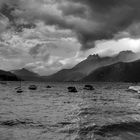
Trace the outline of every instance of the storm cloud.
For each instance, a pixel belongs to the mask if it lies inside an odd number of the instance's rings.
[[[68,29],[72,30],[76,34],[78,39],[81,44],[81,49],[86,50],[94,47],[96,41],[105,40],[109,40],[113,39],[118,33],[121,38],[125,37],[124,31],[131,37],[138,37],[139,33],[136,28],[140,23],[140,14],[139,16],[140,11],[139,7],[140,7],[140,0],[52,0],[54,1],[46,0],[38,0],[40,1],[34,0],[15,0],[11,1],[7,0],[8,1],[1,1],[0,4],[1,9],[0,12],[10,20],[14,26],[16,25],[18,31],[22,31],[23,28],[35,28],[35,23],[39,21],[43,21],[47,25],[53,25],[59,28]],[[20,20],[20,25],[19,23]]]
[[[83,17],[88,23],[87,25],[83,25],[87,27],[87,30],[76,30],[78,37],[80,41],[83,45],[83,49],[86,49],[94,47],[94,45],[95,41],[102,40],[108,40],[113,39],[116,34],[120,34],[127,31],[131,38],[132,37],[136,37],[140,35],[137,33],[137,29],[135,29],[134,25],[139,25],[140,19],[140,14],[139,16],[140,11],[139,7],[140,5],[140,1],[138,0],[104,0],[106,1],[100,0],[71,0],[72,3],[78,3],[78,4],[83,6],[83,4],[87,8],[85,17]],[[75,16],[76,15],[75,10],[71,15]],[[93,26],[94,27],[90,27],[89,24],[92,24]],[[132,32],[128,29],[131,27]],[[121,38],[126,37],[122,35]],[[95,25],[93,24],[96,23]]]
[[[29,66],[34,70],[38,71],[41,75],[42,71],[45,74],[55,72],[63,68],[69,68],[73,66],[87,57],[91,54],[97,53],[101,55],[108,56],[115,54],[123,50],[131,50],[135,52],[140,51],[139,47],[140,45],[140,7],[140,0],[0,0],[0,44],[5,44],[0,49],[0,61],[3,61],[3,64],[1,64],[0,68],[12,69],[14,65],[17,69],[18,68]]]

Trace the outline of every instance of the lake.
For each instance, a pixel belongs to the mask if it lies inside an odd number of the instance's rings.
[[[22,89],[25,91],[22,93],[16,93],[15,88],[19,86],[19,82],[7,82],[6,86],[5,84],[0,84],[0,140],[140,140],[140,95],[137,93],[129,92],[127,91],[128,87],[135,84],[129,83],[91,83],[96,90],[90,91],[84,90],[83,88],[85,84],[81,83],[52,83],[22,82]],[[70,93],[66,90],[68,86],[75,86],[79,92],[76,93]],[[28,87],[32,84],[37,85],[38,89],[34,91],[29,90]],[[51,86],[51,88],[46,88],[47,84]]]

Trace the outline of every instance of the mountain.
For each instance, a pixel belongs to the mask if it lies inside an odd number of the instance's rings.
[[[122,62],[127,62],[134,61],[140,59],[140,53],[135,53],[131,51],[121,51],[121,52],[113,58],[117,59]]]
[[[85,60],[80,63],[73,68],[73,70],[77,70],[82,73],[87,75],[91,73],[94,70],[100,67],[116,63],[117,62],[128,62],[136,60],[139,58],[140,58],[139,55],[131,51],[123,51],[118,54],[114,56],[110,57],[101,57],[97,54],[93,55],[91,55]]]
[[[69,81],[77,81],[81,78],[85,76],[85,75],[77,71],[75,71],[72,69],[65,69],[61,70],[58,72],[52,75],[48,76],[44,76],[43,78],[45,81],[56,82],[63,82],[66,81],[64,82]]]
[[[54,74],[49,76],[44,76],[43,78],[47,81],[54,81],[58,82],[71,81],[78,81],[82,79],[87,76],[95,70],[101,67],[113,64],[119,62],[128,62],[132,61],[137,60],[139,56],[131,51],[122,51],[124,52],[120,52],[118,55],[111,57],[101,57],[97,54],[93,55],[91,55],[86,59],[81,62],[71,69],[65,69],[61,70]]]
[[[17,81],[22,80],[15,75],[10,72],[5,71],[1,70],[0,71],[0,81]]]
[[[88,82],[98,81],[105,82],[140,82],[140,60],[136,60],[138,61],[130,62],[120,62],[107,66],[102,67],[94,71],[86,77],[81,80],[81,81]]]
[[[41,76],[37,74],[24,68],[16,70],[14,70],[10,71],[14,74],[15,74],[15,75],[23,80],[28,81],[40,81],[43,79],[40,77]]]

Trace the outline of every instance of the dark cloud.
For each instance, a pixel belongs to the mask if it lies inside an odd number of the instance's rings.
[[[30,23],[17,23],[17,21],[19,17],[16,17],[14,14],[14,12],[17,8],[18,10],[18,0],[12,0],[14,1],[6,0],[4,3],[4,0],[1,4],[0,2],[0,12],[1,16],[4,16],[8,18],[9,20],[10,26],[7,28],[11,28],[11,27],[15,29],[15,31],[20,32],[25,28],[30,29],[37,27],[34,25],[36,24]]]
[[[22,31],[23,28],[33,28],[37,27],[33,24],[39,20],[43,22],[48,25],[54,25],[57,27],[65,29],[70,29],[75,32],[79,41],[82,45],[82,50],[90,49],[94,47],[96,41],[101,40],[109,40],[114,38],[118,33],[120,38],[124,36],[120,34],[125,32],[131,36],[135,37],[139,36],[139,32],[135,30],[137,24],[140,24],[140,1],[138,0],[55,0],[52,2],[46,0],[45,3],[43,1],[31,0],[25,1],[27,0],[19,0],[16,5],[10,6],[13,4],[1,6],[0,12],[5,15],[18,31]],[[18,25],[16,21],[20,19],[24,19],[27,23],[19,24]]]
[[[13,12],[15,8],[12,6],[7,5],[9,4],[2,4],[1,6],[0,13],[9,19],[9,21],[13,22],[14,20],[14,18],[12,14],[12,10]]]
[[[70,1],[81,3],[83,3],[89,6],[90,8],[91,6],[91,10],[94,10],[100,12],[106,12],[112,9],[113,7],[122,6],[122,4],[128,4],[124,2],[128,0],[85,0],[87,1],[83,0],[72,0]]]
[[[25,29],[32,29],[36,27],[36,25],[32,23],[28,24],[30,23],[25,23],[27,24],[16,24],[15,29],[17,32],[21,32]]]
[[[62,10],[64,15],[70,16],[73,15],[78,17],[82,17],[81,18],[85,16],[86,16],[86,10],[87,10],[85,6],[80,4],[81,3],[65,3],[61,5],[60,4],[59,9],[61,9]]]
[[[82,44],[82,49],[86,49],[94,47],[94,45],[95,41],[100,40],[105,40],[112,39],[115,35],[116,34],[120,32],[124,32],[125,30],[129,31],[128,29],[131,25],[131,32],[133,27],[132,24],[140,22],[140,14],[139,16],[140,11],[139,7],[140,5],[140,1],[138,0],[71,0],[72,3],[78,3],[85,6],[86,4],[88,15],[84,17],[86,20],[94,23],[95,22],[100,25],[95,29],[96,28],[91,28],[90,30],[76,30],[78,37],[78,38]],[[75,16],[75,14],[73,11],[73,16]],[[133,31],[133,35],[138,35],[134,33]],[[91,27],[87,28],[89,29]],[[84,25],[87,26],[89,25]]]

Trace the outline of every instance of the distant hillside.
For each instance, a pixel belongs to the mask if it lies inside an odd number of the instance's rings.
[[[139,56],[134,53],[131,51],[124,51],[122,52],[121,52],[117,55],[113,57],[101,57],[98,55],[90,55],[88,58],[81,62],[71,69],[65,69],[61,70],[58,72],[52,75],[43,77],[46,81],[55,81],[59,82],[68,81],[78,81],[89,75],[90,73],[99,68],[105,66],[113,64],[119,62],[127,62],[137,60]]]
[[[122,51],[124,52],[120,52],[118,55],[111,57],[101,57],[98,55],[90,55],[88,58],[81,62],[71,69],[65,69],[61,70],[54,74],[49,76],[41,76],[35,73],[24,68],[22,69],[16,70],[12,70],[11,72],[18,77],[23,80],[28,81],[45,81],[56,82],[73,81],[79,81],[83,79],[86,81],[92,81],[92,79],[89,79],[91,74],[95,73],[93,72],[100,69],[98,68],[100,68],[114,64],[120,62],[128,62],[133,61],[138,59],[140,55],[137,54],[132,52],[133,51]],[[104,75],[104,79],[107,79],[105,77]],[[98,81],[98,78],[97,79]]]
[[[41,81],[42,79],[39,75],[35,73],[24,68],[23,69],[15,70],[10,71],[18,77],[22,79],[22,80],[29,81]]]
[[[130,62],[121,62],[111,65],[103,67],[100,68],[94,71],[86,77],[82,79],[82,81],[87,82],[99,81],[104,82],[140,82],[140,60],[136,60],[138,61]]]
[[[48,76],[43,76],[44,80],[46,81],[57,82],[72,81],[77,81],[81,78],[85,76],[85,75],[77,71],[73,71],[73,69],[64,69],[52,75]]]
[[[21,79],[19,78],[15,75],[10,72],[5,71],[1,70],[0,71],[0,81],[19,81]]]

